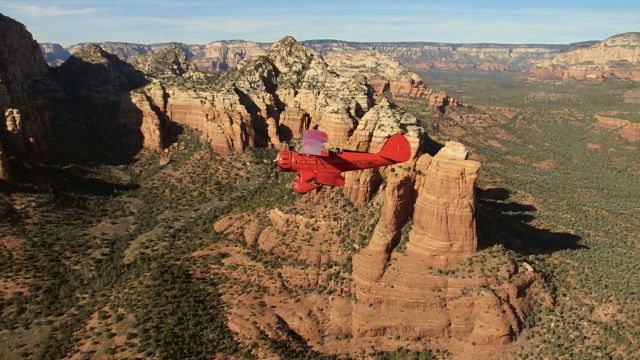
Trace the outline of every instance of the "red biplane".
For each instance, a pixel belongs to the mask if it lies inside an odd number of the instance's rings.
[[[283,172],[298,172],[293,188],[297,192],[302,194],[316,189],[317,185],[344,186],[345,178],[340,174],[343,172],[385,166],[404,162],[409,160],[411,151],[410,144],[404,135],[393,135],[387,139],[381,150],[377,154],[357,151],[336,149],[328,151],[324,150],[324,145],[328,140],[327,134],[318,130],[309,130],[304,133],[299,153],[288,151],[280,151],[275,161],[279,170]]]

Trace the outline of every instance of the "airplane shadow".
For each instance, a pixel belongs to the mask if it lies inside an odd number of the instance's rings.
[[[504,247],[524,255],[537,254],[549,254],[564,249],[575,250],[589,248],[579,243],[582,238],[574,234],[562,232],[555,232],[547,229],[539,228],[531,224],[536,218],[535,214],[537,209],[532,205],[518,203],[511,200],[509,190],[501,188],[480,189],[476,188],[476,197],[478,248],[481,249],[489,247],[495,244],[502,244]]]

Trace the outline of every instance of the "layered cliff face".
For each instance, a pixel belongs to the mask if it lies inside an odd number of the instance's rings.
[[[274,339],[296,334],[315,350],[330,354],[358,354],[362,351],[392,351],[405,346],[415,350],[430,348],[446,349],[457,358],[494,357],[517,336],[525,319],[539,301],[548,299],[542,276],[525,263],[514,262],[501,247],[477,252],[475,220],[475,184],[479,163],[467,159],[467,150],[462,144],[447,143],[435,156],[422,154],[409,165],[394,166],[386,172],[383,190],[362,212],[349,212],[335,193],[325,189],[285,207],[224,216],[214,224],[214,230],[225,235],[229,241],[217,249],[198,251],[194,256],[209,256],[224,252],[224,266],[213,266],[232,279],[219,288],[228,307],[230,326],[242,341],[254,343],[261,332]],[[373,231],[364,248],[352,243],[352,238],[372,227]],[[360,147],[367,150],[377,143],[375,133],[369,139],[364,135]],[[387,113],[385,118],[394,112],[378,104],[369,112]],[[272,254],[280,262],[274,266],[261,254]],[[353,270],[346,273],[339,267],[348,262]],[[367,134],[359,125],[354,134]],[[355,249],[352,260],[348,261],[351,245]],[[257,286],[262,290],[246,291]]]
[[[332,40],[313,40],[303,42],[323,55],[339,55],[362,50],[387,54],[399,60],[404,64],[416,70],[471,70],[494,71],[524,71],[537,62],[571,50],[588,47],[594,42],[587,42],[564,45],[489,44],[454,44],[423,42],[405,43],[373,42],[361,43]],[[203,45],[189,45],[177,43],[163,43],[150,45],[112,42],[98,43],[105,50],[127,60],[132,56],[142,55],[155,52],[165,47],[173,45],[181,47],[189,54],[190,61],[203,71],[221,71],[237,68],[242,62],[254,57],[264,55],[273,44],[239,40],[231,41],[216,41]],[[70,55],[61,51],[53,51],[54,44],[45,44],[43,50],[49,63],[58,65]],[[86,44],[71,45],[67,50],[72,54]]]
[[[543,78],[555,78],[598,81],[605,79],[618,79],[636,81],[640,81],[640,33],[626,33],[613,36],[588,48],[578,49],[565,53],[556,55],[552,58],[536,63],[529,71],[533,76]]]
[[[456,341],[494,346],[509,343],[521,327],[522,320],[531,311],[533,294],[539,295],[542,290],[542,277],[527,266],[502,263],[498,254],[491,260],[476,256],[475,201],[474,189],[479,163],[466,159],[467,151],[462,144],[449,142],[433,158],[427,154],[421,156],[416,163],[414,171],[398,171],[388,177],[380,219],[369,244],[353,258],[353,281],[356,300],[352,310],[352,334],[357,341],[382,344],[390,337],[405,339],[427,338],[447,340],[449,349],[457,347]],[[407,238],[402,235],[402,230],[410,216],[413,210],[412,225]],[[485,272],[487,266],[493,271]]]
[[[135,69],[132,65],[105,51],[99,46],[91,44],[85,46],[69,58],[57,71],[57,78],[70,99],[74,99],[65,107],[68,114],[84,124],[86,135],[114,149],[117,153],[133,155],[143,147],[157,152],[163,148],[168,127],[167,121],[143,92],[135,90],[149,82],[144,73]],[[157,76],[168,75],[173,76],[186,71],[178,53],[169,49],[155,61],[140,59],[139,66],[146,71],[152,72]]]
[[[270,48],[272,44],[260,44],[256,42],[237,40],[229,41],[216,41],[203,45],[190,45],[179,43],[140,44],[117,42],[104,42],[96,44],[108,52],[117,56],[122,60],[128,61],[132,58],[159,53],[168,48],[177,47],[183,50],[187,55],[191,63],[203,71],[212,72],[238,68],[242,62],[256,56],[264,55]],[[47,61],[51,64],[57,64],[66,61],[65,53],[52,52],[52,48],[57,48],[59,44],[47,44],[42,47],[43,53],[52,55]],[[88,44],[77,44],[70,46],[67,50],[69,54],[74,54]]]
[[[244,61],[256,56],[264,55],[269,50],[269,45],[265,44],[260,44],[249,41],[216,41],[203,45],[194,45],[189,47],[194,55],[191,59],[192,62],[204,71],[224,71],[230,69],[236,69]]]
[[[326,56],[326,60],[332,67],[341,69],[342,73],[346,75],[350,75],[365,74],[370,84],[377,93],[382,93],[388,90],[394,95],[413,96],[417,97],[423,95],[426,90],[420,77],[403,66],[392,56],[373,51],[353,51],[355,52],[337,53]]]
[[[422,148],[423,131],[415,117],[403,111],[387,101],[383,100],[364,115],[360,120],[353,134],[347,144],[347,148],[359,151],[378,152],[383,146],[385,141],[390,134],[404,133],[411,145],[412,153],[411,161],[415,160],[420,153]],[[365,170],[345,173],[345,184],[344,193],[356,206],[361,208],[369,202],[382,182],[384,169],[369,169]]]
[[[584,47],[593,44],[588,42],[565,45],[485,44],[454,44],[423,42],[397,43],[375,42],[362,43],[331,40],[313,40],[305,43],[325,55],[342,54],[362,50],[371,50],[393,56],[404,64],[416,70],[472,70],[495,71],[524,71],[536,62],[570,50]]]
[[[195,75],[160,79],[156,78],[143,91],[157,109],[173,122],[202,130],[204,140],[209,142],[213,150],[221,154],[238,153],[255,146],[266,146],[279,147],[295,138],[299,138],[304,130],[314,126],[328,133],[332,145],[338,147],[352,146],[352,138],[358,124],[368,124],[370,133],[375,128],[377,120],[367,120],[381,117],[378,110],[370,112],[374,101],[370,77],[389,83],[400,83],[409,78],[419,90],[418,96],[434,93],[423,85],[419,77],[403,68],[387,56],[377,57],[372,54],[371,67],[361,67],[362,54],[358,58],[327,61],[321,56],[290,37],[286,37],[272,47],[266,55],[256,57],[244,63],[237,72],[226,74],[208,83]],[[377,63],[387,63],[383,71],[373,72],[374,68],[378,69]],[[406,121],[412,129],[418,127],[415,119]],[[419,144],[419,135],[414,133],[414,143]],[[382,108],[392,109],[387,102]],[[398,126],[395,131],[403,131]],[[370,113],[369,117],[359,120]]]
[[[388,175],[380,217],[368,245],[353,257],[353,290],[357,300],[351,306],[351,333],[356,343],[371,343],[390,350],[389,339],[438,339],[452,342],[448,346],[451,350],[456,341],[493,346],[509,343],[521,328],[522,320],[531,311],[533,296],[542,293],[542,277],[525,264],[520,267],[507,263],[498,264],[501,256],[495,256],[493,265],[485,259],[475,258],[477,243],[475,224],[475,184],[479,163],[467,159],[467,150],[460,143],[448,143],[433,158],[427,154],[420,156],[414,170],[398,168]],[[403,230],[410,218],[412,225],[407,238],[401,239]],[[485,275],[486,266],[494,269]]]
[[[47,141],[50,113],[44,103],[33,95],[48,82],[49,71],[37,44],[23,25],[11,19],[0,14],[0,71],[0,139],[4,149],[2,157],[3,168],[7,169],[7,157],[12,156],[29,161],[43,161],[49,157]]]
[[[473,255],[477,246],[477,240],[475,232],[475,182],[480,164],[474,161],[467,160],[468,152],[462,144],[455,142],[447,142],[445,147],[440,150],[431,161],[428,154],[419,164],[418,196],[415,208],[416,214],[407,247],[408,255],[414,254],[429,261],[435,265],[445,266],[453,259],[464,258]]]
[[[45,61],[52,67],[58,67],[68,59],[71,55],[68,50],[63,47],[62,45],[54,43],[39,43],[40,47],[44,56]]]

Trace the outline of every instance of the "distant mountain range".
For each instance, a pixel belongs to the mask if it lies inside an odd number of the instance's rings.
[[[324,55],[364,50],[371,50],[392,55],[405,65],[415,70],[470,70],[493,71],[530,71],[533,76],[547,78],[551,77],[595,80],[607,78],[617,78],[635,80],[640,79],[640,63],[638,59],[640,52],[640,33],[632,32],[613,36],[600,42],[594,41],[587,41],[563,45],[543,44],[460,44],[425,42],[353,42],[329,39],[304,41],[303,43]],[[197,66],[199,70],[208,72],[219,71],[236,68],[241,62],[257,55],[264,55],[273,44],[239,40],[216,41],[203,45],[190,45],[179,43],[140,44],[121,42],[109,42],[97,43],[100,47],[126,61],[133,57],[145,55],[150,52],[157,52],[170,46],[179,46],[187,55],[191,63]],[[46,61],[52,66],[58,66],[70,56],[80,50],[86,43],[75,44],[67,48],[51,43],[41,43],[41,47]]]
[[[325,55],[360,50],[372,50],[392,55],[404,64],[415,69],[474,69],[494,71],[523,71],[538,61],[551,58],[555,55],[582,48],[586,48],[596,43],[596,40],[564,45],[524,44],[455,44],[428,42],[353,42],[327,39],[303,41],[303,43]],[[189,45],[181,43],[140,44],[120,42],[108,42],[96,43],[102,48],[126,61],[131,57],[157,51],[172,45],[176,45],[183,49],[190,57],[190,61],[196,65],[203,71],[218,71],[237,67],[240,62],[256,55],[263,55],[273,44],[239,40],[216,41],[203,45]],[[42,43],[41,45],[46,61],[52,66],[58,66],[87,43],[76,44],[65,48],[58,44]]]

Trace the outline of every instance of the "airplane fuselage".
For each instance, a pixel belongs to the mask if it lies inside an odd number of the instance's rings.
[[[287,172],[299,172],[294,185],[294,191],[301,193],[305,193],[316,188],[312,181],[318,184],[334,186],[344,186],[344,178],[339,174],[347,171],[360,170],[390,165],[395,163],[376,154],[361,152],[346,151],[341,153],[323,151],[320,156],[312,155],[305,155],[290,151],[281,151],[276,160],[277,165],[280,171]]]

